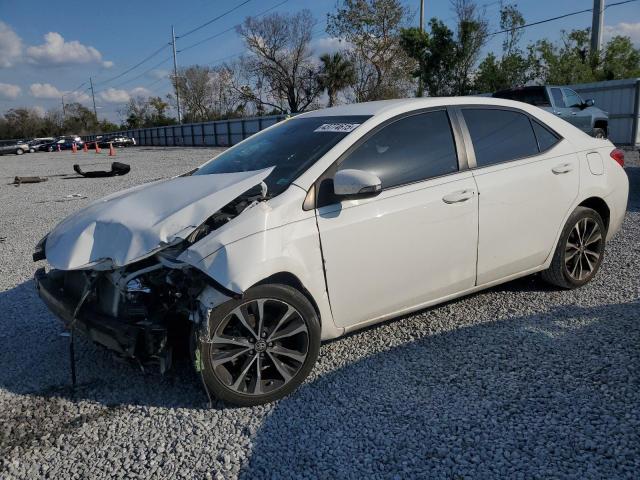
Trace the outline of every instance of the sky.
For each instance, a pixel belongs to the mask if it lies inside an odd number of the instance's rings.
[[[146,0],[97,2],[79,0],[0,0],[0,115],[11,108],[27,106],[42,111],[61,107],[62,94],[65,102],[78,101],[92,108],[89,78],[93,81],[98,116],[119,123],[122,119],[119,112],[132,95],[166,95],[171,89],[167,76],[172,67],[171,46],[171,25],[176,28],[179,67],[197,64],[216,65],[235,58],[244,52],[244,47],[233,27],[248,17],[266,11],[288,13],[308,8],[319,22],[313,31],[312,49],[316,55],[337,49],[339,41],[325,33],[326,15],[336,10],[336,0]],[[605,40],[615,34],[627,34],[640,48],[640,1],[613,7],[605,10]],[[521,0],[516,2],[528,23],[592,7],[592,0]],[[524,44],[546,37],[555,40],[559,40],[561,30],[590,27],[591,13],[582,14],[525,29]],[[436,17],[453,27],[453,14],[449,0],[425,0],[425,18]],[[489,22],[491,31],[498,30],[500,1],[478,0]],[[419,0],[402,0],[413,13],[411,20],[414,25],[418,24]],[[496,35],[486,44],[485,51],[499,51],[503,36]],[[188,32],[235,7],[234,11],[194,32]],[[147,57],[151,58],[132,69]]]

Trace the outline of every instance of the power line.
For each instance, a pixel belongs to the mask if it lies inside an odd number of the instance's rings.
[[[208,41],[219,37],[226,33],[227,33],[237,28],[241,24],[237,24],[227,29],[208,37],[201,40],[195,43],[181,49],[177,52],[181,53]],[[252,17],[256,18],[261,16],[288,2],[290,0],[284,0],[279,3],[260,13]]]
[[[183,38],[191,34],[220,19],[238,9],[244,5],[250,2],[252,0],[246,0],[238,5],[214,18],[200,25],[177,37],[178,38]]]
[[[158,49],[138,63],[119,74],[113,77],[103,81],[96,83],[96,85],[103,85],[119,78],[120,78],[133,70],[151,59],[168,47],[167,43]]]
[[[114,86],[114,88],[118,88],[134,81],[141,78],[151,71],[159,67],[168,61],[173,57],[170,56],[165,58],[160,62],[154,65],[141,73],[135,77],[132,78],[128,80],[126,80]]]
[[[542,24],[576,15],[589,12],[592,12],[592,8],[577,11],[554,17],[531,23],[519,26],[490,33],[488,36],[491,36],[499,34],[513,31],[537,25]],[[609,4],[604,8],[606,9],[611,7],[634,2],[639,0],[625,0],[618,2]]]

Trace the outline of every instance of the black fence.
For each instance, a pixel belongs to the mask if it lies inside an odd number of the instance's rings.
[[[274,115],[261,117],[243,118],[168,126],[124,130],[116,132],[83,136],[84,141],[95,141],[99,135],[110,137],[122,135],[135,138],[137,145],[148,146],[231,146],[260,131],[285,119],[287,115]]]

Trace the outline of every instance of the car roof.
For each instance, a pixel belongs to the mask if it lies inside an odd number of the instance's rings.
[[[350,116],[365,115],[374,116],[392,112],[399,113],[426,108],[461,105],[502,106],[518,108],[523,109],[523,103],[510,100],[481,96],[465,96],[463,97],[427,97],[376,101],[342,105],[329,108],[321,109],[298,115],[298,117],[308,118],[312,117],[333,116]]]

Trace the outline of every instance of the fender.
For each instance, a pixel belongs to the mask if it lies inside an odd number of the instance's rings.
[[[335,338],[343,333],[343,329],[335,326],[331,312],[325,281],[319,235],[314,211],[303,212],[302,205],[306,192],[293,185],[284,193],[266,202],[262,202],[247,209],[229,223],[208,235],[181,254],[177,259],[199,269],[225,288],[240,295],[252,286],[273,275],[285,272],[296,276],[313,298],[319,310],[322,328],[322,339]],[[283,218],[289,218],[288,223],[281,223]]]

